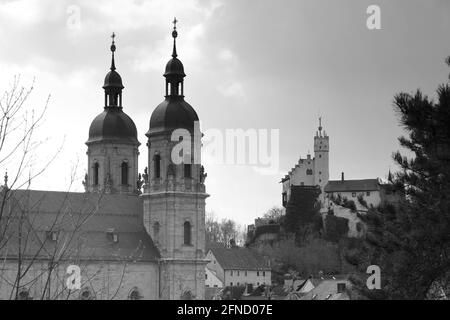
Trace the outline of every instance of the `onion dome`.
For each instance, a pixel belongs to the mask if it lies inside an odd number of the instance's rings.
[[[112,58],[110,70],[106,76],[105,79],[103,88],[105,92],[105,102],[104,111],[97,116],[96,117],[91,124],[89,131],[89,138],[86,144],[99,143],[99,142],[122,143],[139,145],[139,141],[137,139],[137,130],[133,121],[122,109],[122,90],[124,87],[122,83],[122,78],[116,70],[114,56],[116,48],[114,40],[115,36],[113,32],[111,46]]]
[[[200,120],[199,119],[196,112],[191,105],[184,100],[183,78],[185,77],[184,68],[182,62],[177,58],[176,43],[176,39],[178,35],[176,28],[177,19],[173,19],[174,27],[172,34],[174,40],[172,58],[166,65],[164,76],[166,79],[166,93],[165,100],[156,107],[151,116],[149,130],[146,135],[148,136],[163,132],[169,132],[175,129],[181,128],[193,131],[195,122]]]

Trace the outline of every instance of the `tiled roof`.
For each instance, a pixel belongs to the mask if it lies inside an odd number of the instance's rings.
[[[322,281],[313,289],[300,298],[302,300],[349,300],[349,296],[346,292],[338,293],[337,288],[337,283],[345,283],[347,288],[351,283],[347,280],[331,280],[327,279]]]
[[[21,255],[43,259],[49,258],[55,252],[64,259],[108,260],[152,261],[159,258],[159,252],[143,226],[142,215],[142,200],[136,195],[106,194],[63,192],[24,190],[17,190],[12,192],[12,196],[9,203],[12,211],[8,233],[10,237],[6,246],[0,246],[0,257],[16,258],[21,247]],[[21,224],[28,240],[25,246],[23,238],[20,247],[17,234]],[[46,235],[49,230],[58,231],[58,241],[53,241]],[[118,235],[118,241],[114,242],[111,235],[112,231]],[[20,224],[18,221],[22,215],[26,223]],[[5,214],[0,226],[4,225],[5,219]]]
[[[217,247],[210,249],[221,267],[225,270],[270,270],[270,268],[266,262],[263,256],[251,249],[238,247],[234,248],[221,248]]]
[[[337,180],[330,180],[323,190],[326,192],[340,192],[363,191],[375,191],[380,189],[378,179],[364,179],[360,180],[343,180],[345,181]]]

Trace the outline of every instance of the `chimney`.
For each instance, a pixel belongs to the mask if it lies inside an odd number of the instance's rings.
[[[344,182],[344,172],[341,172],[341,182]]]

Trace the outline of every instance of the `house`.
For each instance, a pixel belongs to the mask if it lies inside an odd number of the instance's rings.
[[[353,200],[356,204],[359,201],[358,198],[364,200],[368,207],[376,207],[380,205],[382,201],[381,184],[380,179],[371,179],[349,180],[344,180],[344,174],[342,171],[341,176],[341,180],[330,180],[327,184],[324,189],[326,199],[335,199],[339,197],[343,199]]]
[[[351,283],[347,278],[341,279],[334,277],[331,278],[321,279],[321,281],[311,290],[305,294],[300,297],[299,296],[299,300],[351,300],[346,290],[351,288]]]
[[[223,286],[245,286],[250,285],[253,287],[259,286],[263,284],[271,284],[271,269],[265,258],[254,250],[248,248],[235,247],[229,248],[218,247],[209,249],[205,258],[208,260],[207,268],[213,271],[223,284]]]
[[[223,287],[223,283],[219,278],[216,273],[216,271],[212,270],[207,267],[205,269],[205,286],[208,288],[221,288]]]

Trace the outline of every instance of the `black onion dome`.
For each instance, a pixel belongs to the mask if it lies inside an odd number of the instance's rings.
[[[91,124],[89,131],[89,138],[86,144],[98,142],[126,143],[129,144],[139,145],[139,141],[137,139],[137,129],[132,119],[119,108],[108,107],[95,118]]]
[[[170,59],[166,65],[164,76],[172,76],[172,75],[184,77],[186,76],[184,72],[184,67],[182,63],[178,58],[174,57],[171,59]]]
[[[122,83],[122,79],[119,73],[114,70],[110,70],[105,77],[104,84],[103,89],[104,87],[104,89],[113,87],[123,89],[124,87]]]
[[[171,131],[180,128],[186,129],[192,132],[194,128],[194,122],[199,120],[198,115],[191,105],[184,100],[182,96],[169,96],[161,103],[157,107],[152,113],[150,121],[150,128],[146,135],[149,135],[160,132]]]

